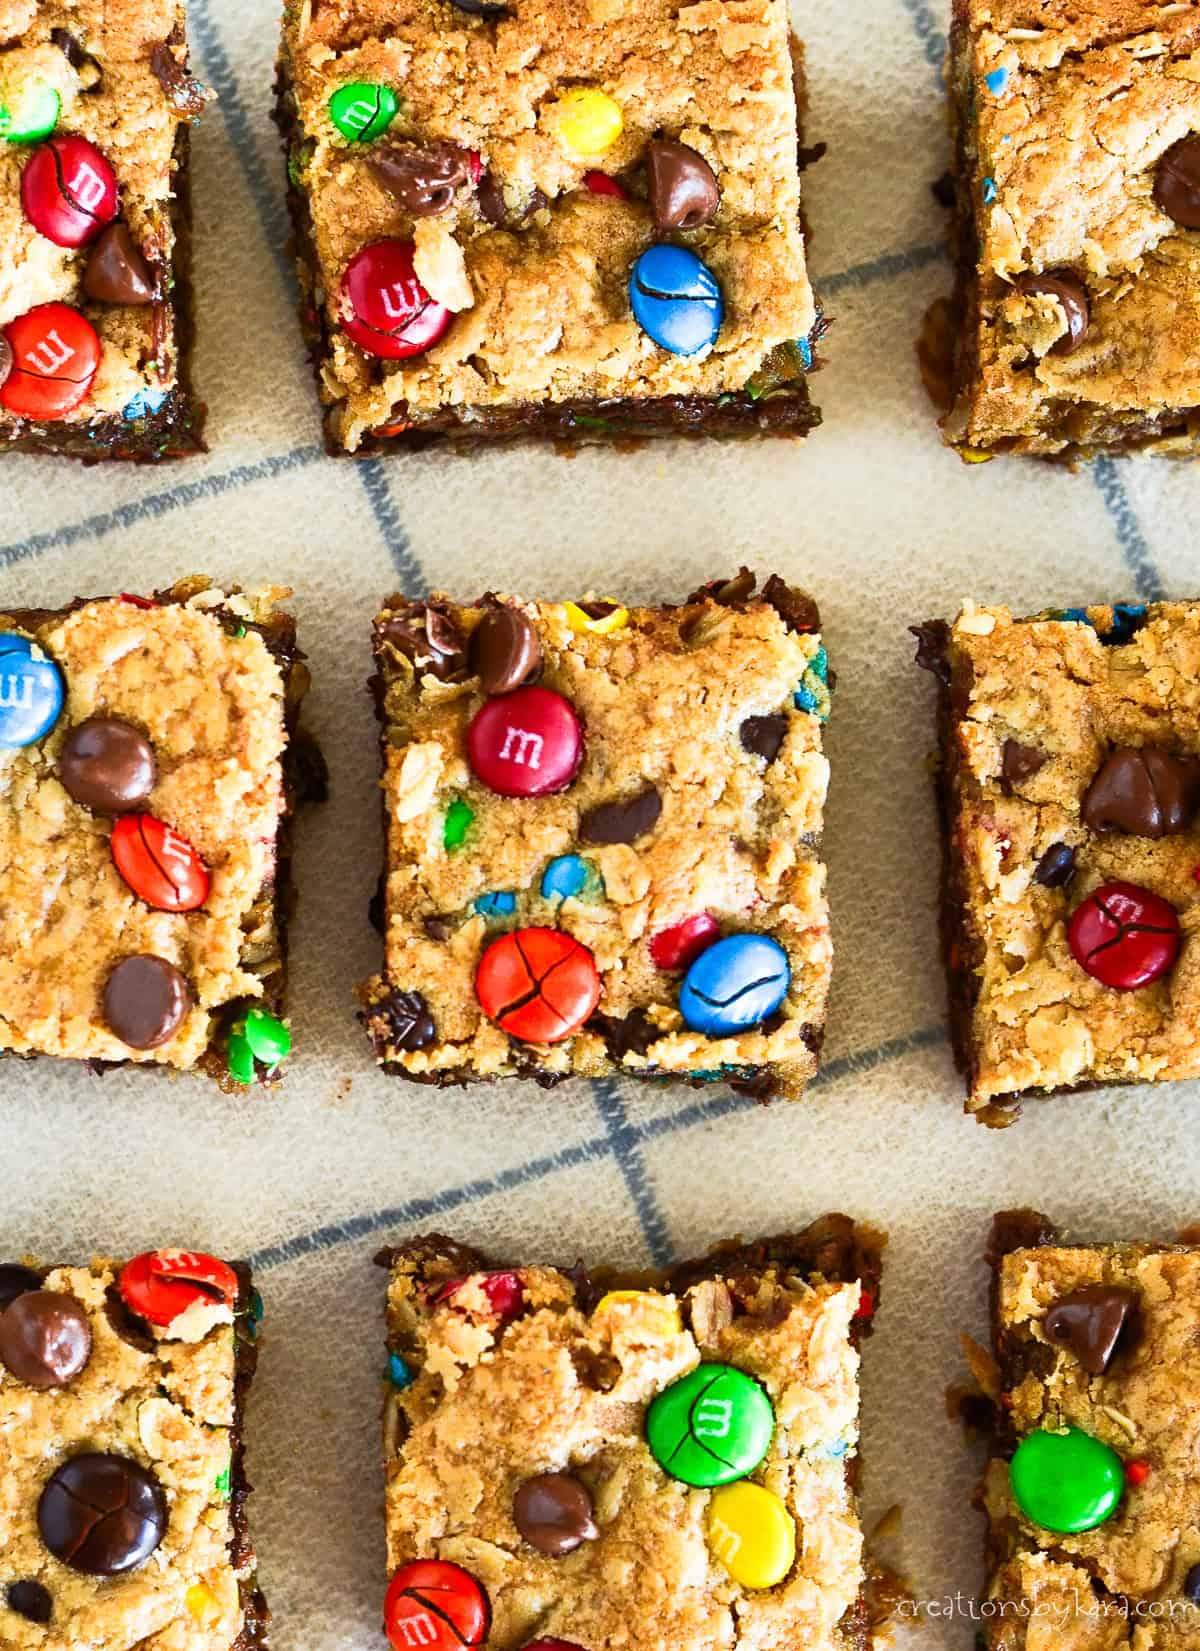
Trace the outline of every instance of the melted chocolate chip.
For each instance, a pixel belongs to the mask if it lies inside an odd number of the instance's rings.
[[[28,1620],[43,1625],[50,1623],[53,1612],[52,1596],[44,1586],[35,1580],[29,1579],[11,1583],[7,1586],[5,1597],[9,1609]]]
[[[1090,303],[1086,287],[1081,280],[1070,271],[1060,270],[1043,274],[1026,273],[1018,276],[1013,283],[1016,290],[1027,296],[1047,296],[1055,300],[1062,308],[1066,316],[1067,330],[1051,347],[1049,354],[1066,356],[1073,353],[1082,341],[1090,326]]]
[[[38,1504],[37,1519],[43,1542],[54,1556],[77,1571],[106,1577],[122,1573],[143,1564],[161,1543],[167,1527],[167,1502],[157,1478],[135,1461],[109,1454],[89,1452],[70,1458],[59,1467],[46,1484]]]
[[[121,960],[109,975],[103,994],[103,1010],[105,1022],[114,1035],[129,1047],[138,1050],[150,1050],[162,1046],[175,1035],[192,1006],[191,992],[185,979],[178,969],[164,958],[150,954],[139,954]]]
[[[1074,875],[1076,863],[1076,848],[1065,843],[1057,843],[1050,846],[1041,858],[1034,873],[1035,881],[1045,887],[1056,888],[1065,886]]]
[[[781,577],[772,574],[763,587],[762,598],[776,610],[788,631],[803,634],[808,634],[817,631],[820,625],[819,611],[815,602],[806,592],[788,585]]]
[[[93,717],[71,728],[63,743],[58,765],[60,781],[73,800],[101,815],[118,815],[136,808],[148,798],[156,780],[156,767],[153,749],[141,731],[118,718]]]
[[[489,695],[506,693],[527,683],[541,668],[542,652],[537,630],[525,614],[516,608],[501,605],[487,610],[472,635],[469,650],[471,669],[479,675],[482,691]]]
[[[789,719],[785,714],[773,714],[746,718],[742,723],[739,732],[740,742],[748,753],[764,758],[769,766],[777,757],[787,734]]]
[[[40,1392],[66,1386],[84,1369],[91,1355],[92,1335],[88,1315],[76,1298],[62,1292],[34,1289],[15,1298],[0,1315],[0,1360],[16,1380]]]
[[[1200,136],[1192,134],[1173,144],[1161,157],[1156,167],[1153,195],[1156,205],[1183,228],[1200,229]]]
[[[1002,753],[1001,776],[1003,787],[1010,789],[1038,772],[1048,760],[1048,753],[1010,739],[1005,741]]]
[[[436,1028],[424,996],[420,992],[395,990],[380,1008],[386,1015],[390,1029],[390,1041],[403,1052],[414,1052],[426,1047],[436,1040]]]
[[[487,222],[496,227],[502,227],[508,222],[508,213],[502,190],[494,175],[489,169],[482,174],[476,187],[476,197],[480,212]]]
[[[116,305],[142,306],[153,302],[157,292],[154,273],[124,222],[117,220],[105,227],[91,246],[83,278],[84,293],[91,299]]]
[[[695,149],[678,141],[656,139],[647,144],[646,157],[649,202],[655,227],[657,231],[694,230],[711,220],[717,212],[720,196],[716,177],[707,160]]]
[[[453,620],[440,609],[428,604],[412,604],[406,609],[400,609],[376,624],[376,637],[412,661],[419,675],[429,674],[441,681],[459,680],[467,673],[467,660],[465,639]]]
[[[41,1277],[36,1271],[19,1264],[0,1264],[0,1313],[17,1297],[29,1291],[38,1291],[41,1287]]]
[[[448,142],[425,144],[390,144],[372,151],[367,162],[376,180],[414,218],[432,217],[446,212],[453,204],[456,191],[470,182],[469,157],[467,150]]]
[[[525,1481],[518,1488],[513,1500],[513,1521],[524,1540],[541,1553],[553,1557],[564,1556],[598,1535],[589,1491],[577,1478],[563,1473],[545,1473]]]
[[[1193,759],[1183,759],[1157,747],[1119,747],[1108,755],[1084,795],[1081,809],[1083,820],[1093,832],[1117,831],[1154,840],[1186,830],[1200,801],[1200,763]]]
[[[631,799],[601,805],[588,811],[580,820],[579,835],[582,841],[597,844],[631,844],[652,830],[661,816],[662,800],[657,788],[650,786]]]
[[[1094,1375],[1104,1374],[1112,1358],[1122,1332],[1138,1304],[1136,1292],[1125,1288],[1098,1284],[1084,1287],[1061,1297],[1045,1316],[1043,1328],[1049,1339],[1073,1352],[1085,1370]]]
[[[7,337],[0,331],[0,387],[2,387],[11,374],[14,362],[14,355],[12,347]]]
[[[586,1024],[588,1029],[603,1037],[610,1060],[619,1065],[629,1053],[645,1057],[652,1044],[664,1035],[651,1021],[645,1009],[638,1008],[619,1018],[596,1012]]]
[[[150,66],[174,112],[191,120],[203,114],[207,106],[208,98],[204,88],[176,58],[170,46],[165,42],[159,42],[151,49]]]
[[[915,663],[937,677],[943,684],[950,685],[951,671],[947,655],[950,633],[948,623],[943,620],[935,620],[909,627],[910,632],[917,640]]]

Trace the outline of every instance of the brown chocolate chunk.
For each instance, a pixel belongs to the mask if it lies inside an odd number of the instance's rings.
[[[601,805],[584,814],[579,824],[579,835],[582,841],[597,844],[631,844],[652,830],[660,817],[662,806],[661,794],[652,785],[630,799]]]
[[[44,1585],[32,1579],[24,1579],[8,1584],[5,1597],[9,1609],[27,1620],[45,1625],[51,1621],[53,1610],[52,1597]]]
[[[1044,887],[1055,888],[1065,886],[1074,875],[1076,862],[1076,850],[1073,846],[1060,842],[1050,846],[1040,859],[1034,874],[1035,881]]]
[[[1160,209],[1182,227],[1190,229],[1200,228],[1200,136],[1191,133],[1168,148],[1157,163],[1152,197]]]
[[[17,1297],[29,1291],[38,1291],[41,1287],[41,1276],[32,1269],[19,1264],[0,1264],[0,1313]]]
[[[472,634],[469,651],[471,668],[479,677],[483,693],[490,695],[506,693],[529,681],[539,670],[542,659],[541,645],[536,628],[522,611],[506,605],[489,608]]]
[[[92,1575],[109,1576],[126,1572],[144,1563],[159,1546],[166,1532],[168,1516],[166,1498],[156,1477],[134,1460],[90,1451],[67,1459],[49,1479],[38,1502],[37,1519],[43,1542],[54,1556],[74,1569]]]
[[[748,753],[763,757],[768,765],[777,758],[788,730],[789,720],[785,713],[748,717],[742,722],[739,732],[741,744]]]
[[[0,388],[4,385],[11,373],[14,362],[14,355],[12,347],[6,335],[0,332]]]
[[[175,1035],[192,1006],[191,992],[181,972],[165,959],[151,954],[138,954],[121,960],[110,974],[103,993],[103,1011],[105,1022],[116,1037],[132,1049],[148,1050],[160,1047]]]
[[[540,1553],[553,1557],[564,1556],[598,1535],[590,1492],[576,1477],[564,1473],[544,1473],[524,1481],[518,1488],[513,1499],[513,1520],[522,1537]]]
[[[1118,747],[1107,756],[1083,797],[1081,808],[1083,822],[1094,832],[1118,830],[1134,836],[1156,839],[1186,831],[1200,801],[1200,764],[1194,759],[1183,759],[1157,747]]]
[[[458,680],[467,674],[467,656],[464,636],[452,619],[438,608],[428,604],[414,603],[399,609],[376,625],[376,636],[413,662],[418,675],[431,675],[440,681]]]
[[[70,729],[66,737],[59,758],[59,779],[73,800],[101,815],[117,815],[134,809],[147,800],[156,780],[156,767],[153,749],[141,731],[118,718],[94,716]]]
[[[496,227],[502,227],[507,223],[508,213],[502,190],[490,168],[483,173],[477,185],[476,196],[480,212],[487,222]]]
[[[707,160],[694,148],[674,140],[654,139],[647,145],[646,154],[649,201],[656,231],[695,230],[711,220],[717,212],[720,196],[717,180]]]
[[[40,1392],[66,1386],[84,1369],[91,1355],[92,1336],[89,1318],[81,1304],[72,1295],[38,1288],[17,1296],[0,1315],[0,1360],[16,1380]]]
[[[1002,753],[1001,780],[1005,788],[1009,789],[1035,774],[1048,762],[1048,753],[1010,739],[1005,741]]]
[[[117,220],[107,226],[92,244],[83,276],[83,287],[86,295],[96,301],[120,305],[142,306],[151,303],[156,295],[156,284],[153,272],[124,222]]]
[[[1049,1339],[1073,1352],[1086,1371],[1093,1375],[1102,1375],[1112,1359],[1122,1332],[1138,1304],[1137,1294],[1128,1288],[1098,1284],[1083,1287],[1060,1298],[1046,1315],[1042,1326]]]
[[[168,42],[159,42],[151,49],[150,66],[175,113],[190,120],[203,114],[209,100],[204,87],[176,58]]]
[[[788,631],[803,634],[808,634],[817,631],[820,626],[819,611],[815,602],[806,592],[789,585],[779,575],[773,574],[767,579],[762,591],[762,598],[776,610]]]
[[[403,1052],[415,1052],[436,1041],[436,1028],[424,996],[416,991],[394,990],[381,1008],[387,1017],[390,1033],[390,1041]]]
[[[394,143],[373,150],[367,161],[376,180],[414,219],[441,215],[452,206],[456,190],[470,182],[469,156],[466,150],[450,142],[423,145]]]
[[[1090,303],[1086,287],[1082,281],[1069,270],[1059,270],[1042,274],[1026,273],[1017,276],[1014,282],[1016,290],[1027,296],[1045,295],[1057,301],[1065,312],[1068,330],[1051,347],[1049,354],[1069,356],[1080,345],[1090,326]]]

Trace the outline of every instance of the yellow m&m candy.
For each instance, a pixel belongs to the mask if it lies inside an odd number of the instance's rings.
[[[582,156],[598,156],[611,147],[623,131],[623,117],[620,107],[612,97],[596,88],[576,88],[566,93],[556,104],[558,127],[562,140],[569,149]]]
[[[796,1557],[796,1531],[794,1519],[778,1496],[754,1482],[743,1480],[715,1490],[709,1505],[707,1537],[710,1550],[736,1583],[747,1589],[760,1590],[774,1586],[788,1574]]]
[[[629,616],[627,608],[611,601],[585,600],[582,604],[569,601],[564,604],[568,625],[573,632],[606,635],[622,630],[628,623]]]
[[[596,1305],[595,1311],[598,1315],[611,1307],[629,1303],[648,1302],[653,1303],[661,1325],[660,1334],[673,1335],[681,1332],[682,1324],[678,1308],[674,1303],[651,1292],[632,1290],[617,1290],[605,1293]]]
[[[215,1621],[220,1615],[220,1606],[216,1597],[210,1588],[204,1582],[197,1582],[188,1588],[185,1595],[185,1601],[188,1612],[196,1621],[206,1625]]]

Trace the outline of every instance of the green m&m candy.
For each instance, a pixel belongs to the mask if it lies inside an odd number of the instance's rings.
[[[1079,1533],[1095,1528],[1111,1517],[1120,1500],[1124,1483],[1124,1468],[1120,1456],[1103,1442],[1072,1426],[1061,1432],[1038,1430],[1021,1441],[1009,1466],[1013,1496],[1022,1513],[1034,1523],[1057,1533]]]
[[[283,1022],[273,1015],[259,1008],[251,1008],[247,1013],[243,1035],[255,1058],[272,1069],[277,1066],[291,1053],[292,1041],[290,1032]]]
[[[34,82],[8,95],[0,96],[0,138],[13,143],[35,143],[49,137],[57,126],[61,105],[59,94],[54,88],[43,83]]]
[[[447,809],[444,819],[443,841],[446,851],[461,847],[475,818],[473,811],[467,803],[461,799],[456,799]]]
[[[236,1028],[230,1037],[227,1049],[227,1068],[230,1075],[237,1084],[250,1085],[255,1081],[256,1069],[254,1054],[242,1030]]]
[[[646,1439],[653,1457],[668,1475],[689,1485],[704,1488],[728,1484],[751,1473],[765,1457],[774,1432],[774,1413],[769,1397],[758,1382],[740,1370],[722,1363],[704,1363],[665,1389],[652,1402],[646,1416]]]
[[[381,84],[358,82],[343,86],[331,96],[329,103],[330,118],[341,135],[349,142],[369,143],[384,135],[399,111],[399,101],[391,88]]]

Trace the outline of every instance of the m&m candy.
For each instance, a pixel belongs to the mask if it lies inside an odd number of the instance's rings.
[[[1114,990],[1131,990],[1153,983],[1171,970],[1180,949],[1181,933],[1178,914],[1168,902],[1144,888],[1123,881],[1101,885],[1076,908],[1068,928],[1068,942],[1074,958],[1091,977]]]
[[[23,635],[0,632],[0,748],[13,749],[32,745],[52,729],[61,713],[64,701],[63,679],[58,666],[34,643]]]
[[[565,145],[577,155],[590,156],[602,154],[620,137],[624,124],[621,108],[613,98],[599,89],[580,87],[567,91],[554,108],[559,133]]]
[[[476,776],[494,792],[506,797],[532,797],[563,791],[573,780],[584,758],[583,729],[576,712],[562,695],[541,686],[530,686],[487,700],[473,718],[467,733],[468,760]]]
[[[629,279],[629,292],[634,318],[654,343],[673,354],[689,357],[708,350],[715,342],[723,322],[724,304],[720,287],[710,268],[690,249],[661,242],[648,248],[635,262]]]
[[[601,1316],[613,1309],[627,1307],[648,1308],[656,1323],[659,1333],[665,1336],[677,1335],[682,1332],[682,1321],[679,1309],[674,1301],[652,1292],[627,1289],[606,1292],[600,1299],[593,1310],[593,1316]]]
[[[1010,1465],[1010,1479],[1013,1496],[1022,1513],[1035,1524],[1059,1533],[1077,1533],[1090,1530],[1106,1521],[1116,1511],[1125,1481],[1122,1460],[1108,1445],[1071,1425],[1059,1433],[1041,1429],[1026,1436],[1018,1446]]]
[[[727,937],[706,948],[689,967],[679,994],[679,1007],[689,1028],[710,1037],[724,1037],[748,1030],[773,1013],[784,1000],[790,983],[790,966],[787,954],[775,940],[761,934],[740,934]]]
[[[425,352],[446,333],[452,318],[451,312],[431,297],[415,274],[413,242],[383,239],[363,247],[348,264],[342,286],[341,319],[347,333],[364,352],[385,359],[406,359]]]
[[[203,1303],[234,1308],[239,1292],[238,1276],[224,1261],[205,1253],[167,1249],[140,1254],[126,1264],[118,1277],[118,1291],[126,1305],[138,1316],[159,1327],[167,1327],[192,1307]]]
[[[600,997],[599,975],[591,952],[571,936],[557,929],[537,927],[517,930],[502,937],[483,953],[476,975],[476,995],[485,1015],[510,1036],[528,1043],[558,1043],[576,1032],[594,1012]]]
[[[399,101],[390,87],[375,83],[355,82],[339,88],[329,100],[330,119],[341,135],[350,142],[370,143],[385,133],[399,111]]]
[[[289,1029],[278,1017],[254,1005],[248,1010],[244,1019],[236,1023],[231,1031],[227,1048],[227,1069],[235,1081],[242,1084],[251,1084],[257,1075],[257,1063],[262,1063],[270,1077],[291,1052],[292,1038]]]
[[[628,609],[612,601],[601,600],[578,603],[569,601],[564,604],[565,617],[571,630],[579,634],[590,633],[604,635],[613,634],[625,628],[629,621]]]
[[[112,832],[111,851],[116,869],[133,892],[155,909],[176,912],[194,911],[205,903],[210,887],[209,872],[198,854],[189,842],[153,815],[132,813],[117,820]]]
[[[98,335],[88,319],[69,305],[54,302],[40,305],[9,322],[3,331],[12,356],[10,372],[0,385],[0,405],[16,416],[50,423],[65,416],[86,401],[100,363],[101,347]]]
[[[108,160],[95,145],[76,135],[53,137],[32,153],[21,176],[21,201],[27,218],[37,231],[60,247],[75,248],[85,245],[117,216],[118,190],[116,175]]]
[[[540,885],[540,893],[543,898],[560,900],[577,897],[587,889],[599,883],[599,874],[594,866],[577,854],[568,854],[556,857],[549,862],[543,874]]]
[[[420,1560],[401,1566],[393,1575],[384,1600],[384,1627],[394,1651],[410,1651],[414,1646],[430,1651],[455,1651],[482,1645],[487,1638],[491,1616],[489,1600],[481,1584],[465,1569],[448,1561]]]
[[[515,912],[517,903],[516,893],[512,891],[490,891],[476,897],[473,903],[475,912],[486,917],[497,917],[510,916]]]
[[[769,1397],[760,1384],[745,1373],[727,1364],[704,1363],[663,1390],[652,1402],[646,1416],[646,1440],[658,1465],[670,1476],[694,1487],[713,1487],[727,1484],[751,1474],[767,1453],[774,1431],[774,1411]]]
[[[431,1299],[435,1304],[445,1301],[452,1301],[469,1284],[476,1284],[486,1299],[491,1310],[502,1320],[506,1322],[517,1316],[525,1305],[524,1285],[519,1272],[501,1271],[452,1279],[438,1288]]]
[[[652,936],[649,947],[652,960],[658,968],[667,971],[685,969],[710,945],[718,938],[720,931],[717,921],[707,912],[702,912]]]
[[[14,144],[38,142],[50,136],[54,131],[60,115],[61,101],[58,92],[45,82],[31,81],[0,100],[0,138]]]
[[[717,1489],[707,1509],[707,1541],[712,1552],[736,1583],[747,1589],[758,1590],[772,1588],[790,1572],[796,1556],[796,1524],[781,1498],[761,1485],[745,1480]]]

